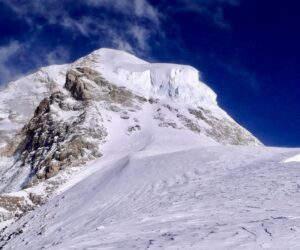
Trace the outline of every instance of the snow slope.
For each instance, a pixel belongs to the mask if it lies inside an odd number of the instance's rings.
[[[299,165],[288,167],[279,162],[300,150],[259,147],[225,146],[213,146],[189,148],[185,146],[173,148],[172,144],[145,142],[143,149],[134,153],[126,154],[117,154],[113,157],[97,160],[71,181],[61,188],[59,195],[49,202],[23,217],[2,233],[3,249],[198,249],[299,249],[300,214],[299,209],[300,196],[299,189]],[[161,144],[169,146],[162,150]]]

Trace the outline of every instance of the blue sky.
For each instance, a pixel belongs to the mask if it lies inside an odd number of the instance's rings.
[[[278,146],[300,146],[300,93],[299,89],[300,65],[298,61],[300,57],[300,28],[299,1],[248,0],[98,0],[0,0],[0,85],[26,74],[32,72],[45,65],[70,62],[100,47],[124,49],[152,62],[172,62],[192,65],[200,70],[203,79],[218,95],[218,102],[232,117],[253,133],[267,145]]]

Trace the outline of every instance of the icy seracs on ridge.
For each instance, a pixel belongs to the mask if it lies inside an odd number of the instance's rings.
[[[125,52],[109,49],[99,49],[86,57],[79,59],[75,64],[90,66],[99,71],[107,80],[119,85],[124,86],[148,98],[151,96],[156,96],[162,98],[170,98],[177,101],[192,105],[202,105],[209,106],[217,104],[215,92],[212,90],[205,84],[199,80],[199,71],[191,66],[165,63],[149,63]]]

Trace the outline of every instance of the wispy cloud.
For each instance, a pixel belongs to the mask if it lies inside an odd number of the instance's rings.
[[[49,51],[45,48],[41,47],[34,48],[34,52],[30,52],[32,51],[34,46],[31,41],[23,43],[13,40],[7,44],[0,47],[0,85],[16,79],[25,73],[28,73],[36,70],[36,67],[39,67],[47,65],[58,64],[64,63],[69,60],[70,56],[70,52],[66,47],[60,46],[54,48]],[[21,66],[26,64],[26,67]]]
[[[75,44],[77,40],[85,39],[89,43],[95,48],[108,47],[125,50],[140,55],[147,55],[151,54],[150,38],[158,33],[163,37],[163,32],[161,28],[161,15],[156,8],[151,5],[147,0],[124,0],[120,1],[104,0],[44,0],[46,1],[34,0],[23,1],[15,0],[3,0],[2,4],[5,4],[12,14],[15,20],[24,23],[27,27],[28,36],[25,41],[24,38],[18,42],[14,40],[0,48],[0,67],[0,84],[7,81],[15,78],[14,76],[19,75],[22,70],[18,71],[8,67],[7,61],[17,57],[24,58],[28,58],[27,65],[32,64],[31,69],[35,71],[37,67],[44,66],[48,64],[62,63],[69,60],[71,50],[63,39],[61,43],[41,42],[41,34],[48,33],[48,30],[59,30],[61,33],[69,35],[70,45]],[[29,71],[25,63],[22,65],[27,68],[22,71]],[[19,50],[21,46],[23,49]]]
[[[67,0],[63,1],[59,0],[45,1],[34,0],[22,2],[11,0],[6,2],[11,9],[19,18],[21,18],[31,27],[38,30],[44,28],[40,24],[36,22],[36,18],[41,18],[45,21],[47,25],[55,25],[67,30],[72,31],[74,36],[95,37],[112,41],[112,46],[117,46],[121,44],[121,48],[135,48],[134,51],[141,52],[149,48],[147,42],[148,37],[159,28],[160,22],[160,13],[146,0],[124,0],[120,1],[102,0],[80,0],[73,6],[73,1]],[[81,8],[92,7],[97,10],[102,14],[90,16],[85,14],[73,16],[70,11],[65,10],[75,8]],[[103,15],[103,10],[115,13],[118,17],[107,16]],[[124,46],[120,41],[123,38],[129,46]]]
[[[16,54],[17,54],[20,49],[21,46],[20,45],[17,41],[11,41],[10,43],[1,47],[0,48],[0,83],[3,82],[8,81],[12,79],[17,75],[20,73],[15,69],[10,66],[9,63],[10,58]]]
[[[3,50],[8,49],[5,61],[18,57],[27,61],[22,64],[23,72],[30,70],[35,70],[39,67],[51,64],[67,62],[72,56],[72,48],[78,41],[81,46],[83,41],[90,44],[89,48],[109,47],[129,51],[140,56],[151,57],[153,45],[164,47],[176,44],[178,48],[184,50],[179,31],[176,40],[169,41],[164,29],[168,29],[169,15],[177,11],[183,11],[192,12],[210,19],[214,26],[224,29],[230,29],[230,25],[224,16],[223,7],[227,5],[238,5],[240,0],[173,0],[172,5],[168,2],[162,13],[158,6],[164,5],[165,0],[155,6],[147,0],[42,0],[0,0],[10,11],[14,19],[26,25],[28,37],[20,39],[17,43],[15,38],[9,43],[3,46]],[[3,73],[0,77],[0,84],[13,78],[17,71],[11,69],[6,71],[8,63],[0,60]],[[46,39],[54,32],[49,43]],[[175,23],[172,28],[180,30]],[[22,50],[15,48],[18,45]],[[57,30],[61,33],[56,34]]]
[[[232,84],[237,84],[244,87],[248,90],[255,91],[259,90],[261,86],[260,82],[256,73],[250,70],[244,65],[243,65],[235,59],[232,59],[228,61],[225,61],[223,57],[222,59],[215,58],[215,59],[219,66],[223,68],[226,72],[233,76],[236,81],[237,82],[232,82]]]
[[[120,1],[102,0],[87,0],[84,2],[88,5],[96,7],[101,7],[108,8],[127,15],[134,16],[151,20],[154,23],[158,24],[160,21],[160,15],[158,11],[149,3],[145,0],[124,0]]]
[[[203,17],[210,20],[211,24],[218,28],[225,29],[230,29],[231,27],[230,23],[224,16],[224,6],[237,6],[240,4],[240,0],[185,0],[174,0],[174,5],[168,9],[172,12],[187,12],[196,14],[201,17]]]
[[[70,57],[70,52],[66,47],[60,46],[56,48],[49,53],[46,53],[46,55],[45,59],[46,63],[50,65],[54,64],[58,64],[65,63]]]

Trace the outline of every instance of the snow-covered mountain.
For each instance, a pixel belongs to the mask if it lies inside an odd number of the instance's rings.
[[[1,94],[0,127],[3,135],[1,153],[6,159],[1,170],[1,180],[0,191],[16,191],[53,176],[60,170],[70,165],[78,165],[105,154],[113,148],[108,145],[118,142],[126,142],[124,150],[129,150],[128,145],[139,141],[136,137],[150,137],[154,134],[163,134],[170,130],[180,130],[200,140],[207,140],[209,144],[214,143],[241,145],[258,145],[259,141],[236,123],[217,105],[215,93],[207,86],[199,80],[199,75],[197,70],[189,66],[169,64],[151,64],[125,52],[107,49],[100,49],[70,65],[50,66],[10,84]]]
[[[215,117],[220,119],[224,118],[230,121],[233,121],[228,115],[217,106],[216,95],[209,87],[199,80],[199,72],[190,66],[170,64],[151,64],[125,52],[108,49],[100,49],[84,57],[69,65],[56,65],[43,68],[35,73],[8,84],[7,88],[0,92],[0,118],[1,144],[7,143],[9,136],[14,135],[16,131],[27,122],[33,116],[33,112],[41,101],[56,91],[62,91],[64,88],[67,71],[78,68],[89,68],[95,71],[103,78],[110,83],[118,87],[124,87],[128,90],[148,100],[157,98],[163,101],[171,101],[187,107],[200,107],[212,112]]]
[[[9,84],[0,94],[0,220],[3,226],[13,221],[16,216],[24,216],[19,220],[1,231],[0,247],[11,249],[86,249],[159,249],[160,245],[169,249],[204,249],[211,244],[211,235],[218,245],[212,249],[220,249],[222,241],[227,241],[228,249],[232,249],[240,241],[247,242],[249,237],[259,238],[258,234],[243,224],[262,214],[252,207],[264,205],[259,196],[273,201],[267,189],[273,187],[270,178],[280,175],[276,180],[282,184],[293,172],[281,173],[281,168],[287,164],[296,165],[295,161],[282,162],[300,150],[266,148],[249,132],[236,123],[229,115],[218,106],[216,94],[202,82],[198,71],[193,67],[173,64],[149,63],[125,52],[108,49],[100,49],[70,64],[49,66]],[[276,199],[289,201],[289,197],[280,193]],[[286,206],[279,206],[277,210],[284,213]],[[275,212],[267,212],[267,216],[278,216]],[[232,216],[236,212],[239,217],[235,222]],[[275,227],[276,232],[281,233],[281,228]],[[211,219],[205,218],[207,213],[211,215]],[[248,177],[253,183],[246,184]],[[195,241],[198,236],[204,241]],[[271,177],[266,173],[273,171]]]

